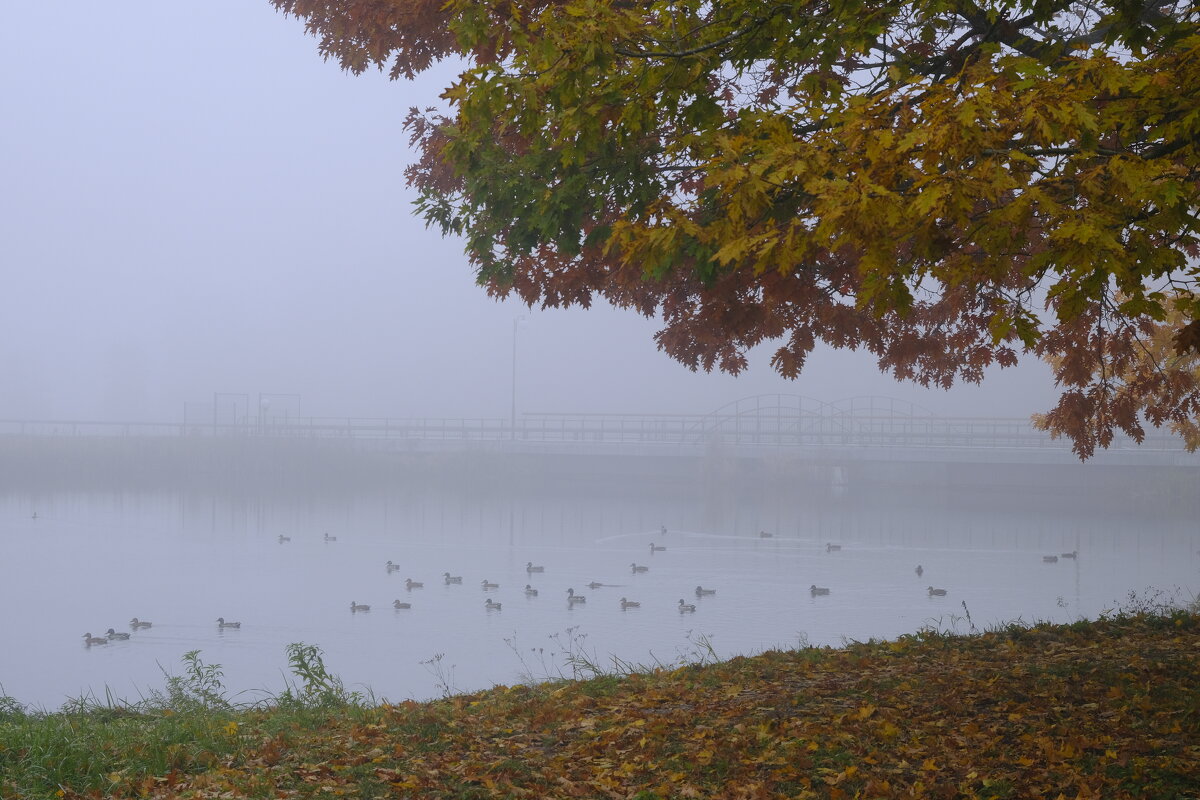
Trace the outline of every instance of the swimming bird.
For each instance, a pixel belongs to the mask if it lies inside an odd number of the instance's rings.
[[[758,533],[759,538],[767,539],[765,538],[773,538],[774,534],[767,531],[763,530]]]
[[[573,588],[569,588],[567,592],[568,594],[568,605],[584,603],[586,602],[586,597],[582,595],[575,595]]]
[[[324,542],[332,542],[337,541],[337,537],[329,535],[326,531],[324,534]]]
[[[715,595],[717,590],[713,589],[705,589],[701,586],[698,585],[695,589],[695,593],[697,597]]]
[[[665,525],[661,525],[660,527],[660,531],[661,535],[666,535],[668,531],[667,527]]]
[[[116,632],[111,626],[107,631],[107,638],[110,640],[126,640],[130,639],[130,634],[126,632]]]
[[[649,568],[648,566],[637,565],[636,563],[631,563],[631,568],[633,573],[643,573],[648,572]]]
[[[531,587],[531,585],[527,584],[525,586],[524,593],[526,596],[533,597],[538,596],[538,590]]]
[[[396,609],[411,609],[411,603],[403,602],[396,598],[393,603],[393,607]]]
[[[1072,559],[1077,559],[1077,551],[1070,551],[1072,552],[1061,553],[1059,558]]]
[[[278,538],[278,543],[282,544],[286,542],[291,542],[291,537],[280,534],[277,538]]]
[[[388,575],[389,574],[400,569],[399,565],[395,564],[389,559],[385,564]]]
[[[624,610],[628,608],[638,608],[641,606],[640,602],[627,600],[625,597],[622,597],[620,601],[621,609]]]
[[[814,584],[810,586],[810,594],[813,596],[820,596],[829,595],[832,591],[827,587],[819,587]]]
[[[32,515],[31,519],[35,520],[38,519],[38,512],[34,511]]]
[[[222,616],[217,619],[219,629],[227,628],[240,629],[242,623],[238,622],[226,622]]]
[[[935,588],[929,585],[928,590],[929,596],[947,596],[947,590],[943,588]]]
[[[922,576],[924,571],[922,566],[920,564],[916,566],[915,572],[918,577]]]
[[[593,590],[604,587],[603,583],[592,581],[587,584],[588,588]]]
[[[84,634],[83,638],[85,639],[85,645],[89,647],[93,645],[106,644],[108,643],[108,639],[104,638],[95,637],[89,632]]]
[[[405,580],[406,589],[410,591],[415,588],[424,588],[423,582],[419,582],[413,581],[410,577]]]
[[[152,623],[148,621],[142,621],[135,617],[130,620],[130,625],[134,630],[143,629],[148,629],[152,627]]]
[[[444,582],[446,585],[453,584],[462,584],[462,576],[451,576],[448,572],[444,572]]]
[[[658,552],[667,550],[666,546],[659,546],[652,542],[650,544],[650,550],[651,554]]]
[[[544,573],[546,568],[542,565],[535,565],[531,562],[527,562],[526,569],[527,573]]]
[[[495,589],[499,588],[499,584],[490,582],[487,579],[483,579],[481,583],[482,589],[486,591]]]
[[[1044,563],[1057,563],[1059,557],[1055,555],[1044,555],[1042,559]]]
[[[826,550],[828,552],[840,551],[843,547],[839,544],[827,543]]]
[[[501,610],[502,604],[493,600],[489,598],[485,602],[485,608],[488,610]]]
[[[682,599],[680,598],[678,608],[680,613],[691,613],[696,611],[696,606],[693,604],[688,604]]]
[[[361,611],[370,611],[371,609],[370,605],[366,604],[358,604],[353,600],[350,606],[350,610],[354,613]]]

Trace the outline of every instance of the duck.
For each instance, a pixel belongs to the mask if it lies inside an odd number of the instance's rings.
[[[220,629],[227,628],[240,629],[242,623],[238,622],[226,622],[223,617],[219,617],[216,621],[218,622],[218,626]]]
[[[650,545],[650,550],[651,554],[658,552],[664,551],[667,549],[666,546],[661,546],[651,542]]]
[[[84,634],[85,645],[89,647],[93,645],[107,644],[109,640],[107,638],[93,637],[91,633],[89,632]]]
[[[526,573],[544,573],[545,569],[544,565],[535,565],[531,562],[527,562],[526,569]]]
[[[918,564],[915,570],[915,572],[918,577],[922,576],[924,571],[922,565]]]
[[[490,582],[486,579],[481,580],[481,586],[484,591],[498,589],[500,584]]]
[[[116,632],[111,626],[106,633],[108,640],[126,640],[130,639],[130,633],[126,632]]]
[[[287,542],[291,542],[291,537],[280,534],[277,538],[279,545]]]
[[[833,552],[842,550],[842,545],[838,544],[831,543],[827,543],[826,548],[826,552]]]
[[[695,587],[695,595],[698,597],[714,595],[716,594],[716,589],[705,589],[699,585]]]
[[[642,565],[638,565],[635,563],[631,563],[631,568],[633,573],[647,573],[650,567]]]
[[[326,532],[324,535],[324,542],[333,542],[337,541],[337,536],[332,536]]]
[[[814,584],[810,586],[810,593],[813,597],[818,596],[830,595],[831,591],[829,587],[819,587]]]
[[[399,570],[400,566],[393,563],[390,559],[386,563],[386,570],[388,574]]]
[[[1066,559],[1077,559],[1077,551],[1071,551],[1069,552],[1061,553],[1059,557]]]
[[[627,600],[624,596],[620,600],[620,605],[622,610],[626,610],[628,608],[640,608],[641,605],[640,602]]]
[[[152,627],[152,622],[139,620],[137,617],[131,618],[130,625],[133,630],[143,629],[148,629]]]
[[[538,590],[533,588],[528,584],[526,584],[524,590],[524,594],[530,597],[534,597],[538,596]]]
[[[443,573],[444,578],[444,582],[446,585],[453,584],[462,584],[462,576],[452,576],[447,572]]]
[[[935,588],[929,585],[928,590],[929,596],[947,596],[947,590],[943,588]]]
[[[586,603],[586,597],[582,595],[576,595],[572,587],[567,590],[569,605],[575,604]]]
[[[392,606],[396,609],[411,609],[411,603],[403,602],[398,599],[395,599]]]
[[[765,530],[761,530],[758,535],[760,539],[764,539],[773,538],[774,534]]]
[[[350,610],[354,613],[361,611],[368,612],[371,610],[371,606],[367,604],[358,604],[354,601],[352,601],[350,606]]]
[[[1044,555],[1042,559],[1044,563],[1057,563],[1059,557],[1055,555]]]
[[[407,578],[405,582],[406,589],[410,591],[413,589],[417,589],[424,588],[423,582],[414,581],[410,578]]]
[[[604,587],[604,583],[593,581],[587,584],[588,588],[593,590]]]
[[[488,610],[501,610],[502,604],[493,600],[489,598],[485,602],[485,608]]]
[[[688,604],[682,599],[679,600],[678,608],[680,613],[692,613],[696,611],[696,606],[693,604]]]

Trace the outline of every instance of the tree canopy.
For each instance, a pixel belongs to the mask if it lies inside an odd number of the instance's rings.
[[[774,342],[773,368],[796,377],[816,344],[868,349],[894,377],[945,387],[1029,355],[1050,361],[1063,394],[1039,423],[1088,457],[1119,429],[1141,440],[1144,421],[1185,431],[1200,420],[1200,230],[1200,6],[1184,2],[1028,0],[652,0],[271,0],[278,9],[303,18],[325,55],[355,73],[376,67],[407,79],[442,59],[460,60],[464,70],[443,95],[447,108],[413,110],[406,124],[420,155],[406,170],[426,222],[463,238],[480,282],[498,296],[514,293],[529,304],[588,306],[597,297],[663,319],[657,345],[691,368],[742,371],[749,347]]]

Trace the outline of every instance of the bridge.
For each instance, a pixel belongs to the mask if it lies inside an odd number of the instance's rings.
[[[219,415],[216,400],[208,413],[176,423],[108,422],[68,420],[0,420],[0,437],[175,438],[306,440],[383,453],[491,452],[495,453],[697,457],[720,454],[741,458],[784,456],[790,461],[831,464],[875,461],[1055,464],[1079,463],[1068,442],[1035,429],[1028,418],[948,417],[891,397],[869,396],[826,402],[798,395],[776,394],[747,397],[706,414],[600,414],[526,413],[514,418],[359,418],[299,417],[282,410],[261,408],[257,416],[236,412]],[[1118,435],[1108,449],[1097,453],[1092,463],[1128,466],[1171,466],[1200,468],[1200,454],[1186,453],[1179,438],[1149,426],[1143,443]]]

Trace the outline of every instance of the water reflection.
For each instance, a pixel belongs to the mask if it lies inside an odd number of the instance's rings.
[[[893,636],[927,625],[990,624],[1017,619],[1063,621],[1113,608],[1131,591],[1200,589],[1195,521],[1078,514],[1054,517],[1013,506],[1003,511],[888,506],[850,508],[779,492],[697,498],[658,491],[596,492],[541,496],[412,487],[387,494],[259,498],[173,494],[25,494],[0,497],[0,621],[10,640],[0,652],[0,688],[21,701],[56,708],[65,698],[88,692],[134,698],[164,684],[163,671],[179,673],[181,655],[197,648],[206,662],[224,665],[226,686],[242,700],[283,689],[286,644],[302,641],[323,647],[328,666],[352,688],[369,687],[379,698],[427,698],[447,687],[465,690],[557,673],[571,649],[605,665],[610,655],[635,664],[670,663],[710,644],[722,656],[796,645]],[[111,628],[131,638],[86,648],[81,634]],[[133,617],[153,621],[153,628],[130,630]],[[588,597],[585,603],[568,602],[568,588]],[[370,613],[351,611],[351,602],[372,605]],[[445,583],[445,573],[464,578],[461,584]]]

